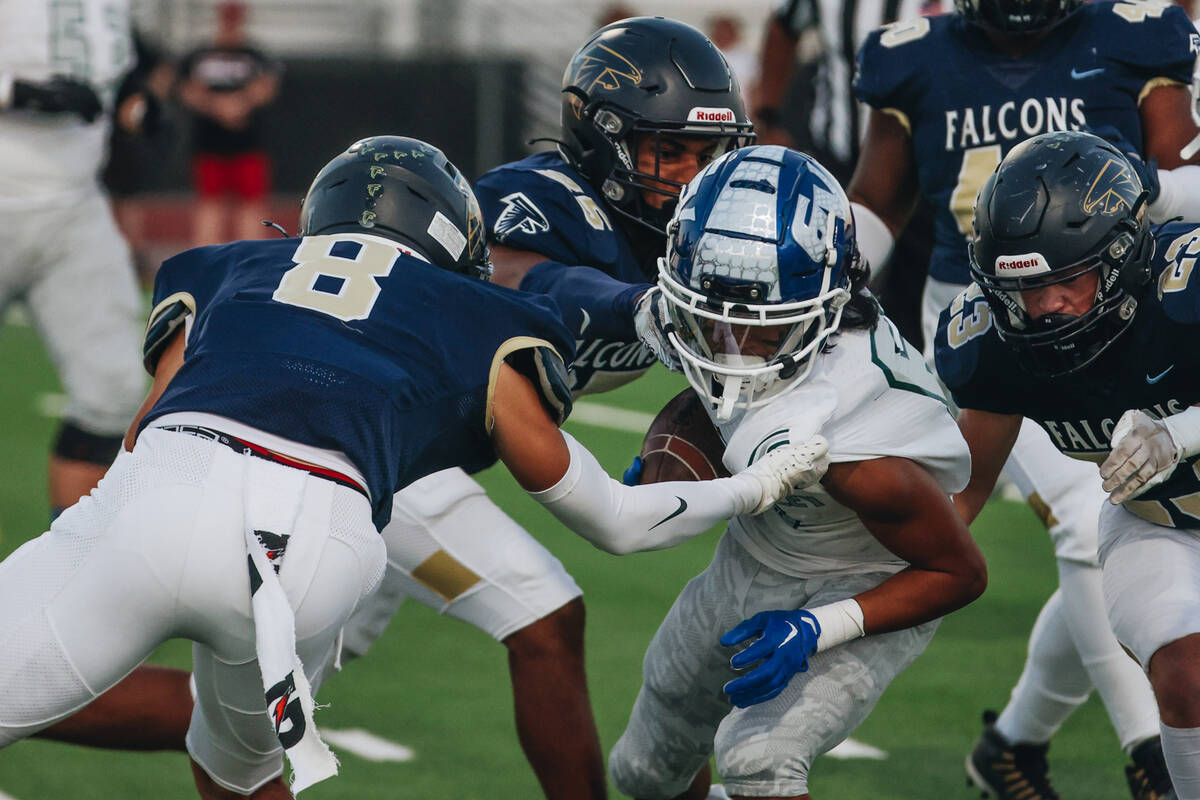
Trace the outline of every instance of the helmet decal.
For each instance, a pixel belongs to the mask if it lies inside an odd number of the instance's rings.
[[[606,44],[602,43],[592,50],[579,55],[571,83],[579,86],[589,93],[597,89],[612,91],[622,88],[624,81],[631,85],[639,85],[643,77],[642,71],[630,60]]]
[[[1112,158],[1106,161],[1092,180],[1082,202],[1082,211],[1088,215],[1094,214],[1113,215],[1128,212],[1134,205],[1142,191],[1142,187],[1134,171],[1125,160]]]

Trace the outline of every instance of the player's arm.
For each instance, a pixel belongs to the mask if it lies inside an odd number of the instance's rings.
[[[558,428],[532,383],[515,369],[503,363],[496,379],[492,404],[492,440],[497,454],[522,487],[564,524],[602,550],[617,554],[665,548],[686,540],[735,515],[764,511],[796,487],[816,482],[825,470],[825,441],[779,448],[744,472],[731,477],[702,482],[675,482],[629,487],[611,478],[586,448]]]
[[[1187,87],[1169,83],[1153,89],[1143,99],[1139,107],[1146,157],[1157,161],[1159,193],[1148,208],[1152,221],[1166,221],[1179,216],[1187,220],[1200,220],[1200,150],[1191,144],[1200,140],[1200,131],[1192,114],[1193,96]]]
[[[124,446],[126,450],[132,451],[138,430],[142,420],[159,399],[178,370],[183,364],[186,345],[186,338],[183,332],[184,326],[180,325],[170,336],[169,341],[162,346],[153,370],[153,382],[143,403],[135,416],[124,437]]]
[[[910,566],[871,589],[853,597],[814,608],[760,612],[727,632],[720,640],[724,646],[735,646],[753,637],[753,642],[730,659],[734,669],[754,667],[750,672],[726,684],[725,691],[735,705],[745,707],[768,700],[781,692],[796,672],[806,670],[808,656],[862,636],[903,629],[943,616],[969,603],[983,593],[987,579],[984,559],[960,516],[933,476],[917,463],[897,456],[832,464],[822,482],[831,497],[855,512],[874,537]]]
[[[846,191],[854,209],[859,248],[874,267],[879,268],[885,263],[897,236],[911,217],[919,196],[916,163],[909,131],[900,115],[872,108],[858,163]]]
[[[491,245],[490,250],[494,267],[493,282],[524,291],[547,295],[554,299],[568,328],[575,333],[585,333],[591,337],[636,342],[640,336],[634,317],[639,299],[652,288],[650,284],[635,284],[623,282],[595,268],[584,266],[568,266],[533,251],[516,249],[501,245]]]
[[[903,629],[946,615],[979,597],[986,585],[986,564],[963,519],[931,474],[917,463],[904,458],[888,457],[832,465],[822,483],[833,499],[855,512],[872,535],[892,553],[909,563],[909,567],[855,598],[862,610],[863,632],[868,635]]]
[[[973,522],[990,496],[992,491],[1019,433],[1023,419],[1020,415],[999,414],[975,409],[963,409],[958,416],[959,429],[968,445],[971,457],[971,475],[967,486],[954,497],[954,504],[967,525]]]

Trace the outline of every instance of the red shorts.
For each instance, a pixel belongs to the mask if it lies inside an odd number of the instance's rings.
[[[270,189],[270,160],[265,152],[252,152],[228,156],[205,154],[196,155],[192,162],[194,186],[201,197],[214,197],[232,193],[246,201],[258,200],[266,196]]]

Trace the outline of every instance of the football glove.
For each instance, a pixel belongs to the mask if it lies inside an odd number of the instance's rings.
[[[76,113],[86,122],[91,123],[98,117],[103,109],[101,102],[94,88],[88,83],[66,75],[56,75],[43,82],[36,82],[21,80],[14,80],[12,90],[12,108],[54,113]]]
[[[730,664],[736,671],[754,667],[750,672],[725,684],[723,688],[733,705],[743,708],[774,698],[786,687],[795,673],[807,671],[809,656],[815,652],[821,631],[819,623],[810,612],[801,609],[793,611],[774,610],[761,612],[740,623],[720,638],[720,643],[727,647],[735,646],[752,637],[757,637],[753,642],[731,658]]]
[[[653,287],[644,293],[639,299],[635,308],[634,317],[635,330],[645,349],[650,352],[671,371],[682,372],[682,361],[666,335],[674,328],[668,317],[666,301],[658,287]]]
[[[1164,421],[1154,419],[1140,410],[1134,409],[1125,412],[1114,427],[1111,439],[1112,450],[1100,467],[1104,490],[1110,493],[1110,502],[1116,505],[1135,498],[1151,488],[1160,484],[1171,475],[1183,455],[1183,447],[1175,441],[1169,426]]]
[[[786,444],[771,450],[739,474],[753,477],[759,482],[762,492],[759,504],[747,513],[753,515],[761,514],[797,489],[801,489],[819,482],[824,476],[829,464],[827,439],[817,434],[812,440],[799,444]]]

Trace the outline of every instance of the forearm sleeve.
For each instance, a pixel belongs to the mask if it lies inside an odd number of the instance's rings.
[[[760,501],[762,490],[757,480],[745,475],[700,482],[670,482],[629,487],[608,476],[592,454],[567,433],[563,432],[571,457],[567,471],[558,483],[546,490],[529,493],[533,498],[544,505],[557,519],[598,548],[613,554],[624,554],[673,546],[700,534],[719,522],[748,511]]]
[[[556,301],[570,330],[574,332],[586,332],[588,337],[624,341],[638,341],[634,323],[634,311],[637,298],[651,288],[651,284],[632,284],[620,281],[595,268],[583,266],[567,266],[557,262],[547,261],[533,266],[524,276],[519,286],[521,290],[549,295]]]

